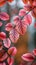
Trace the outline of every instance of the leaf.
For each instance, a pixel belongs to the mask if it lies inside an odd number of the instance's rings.
[[[16,43],[19,38],[19,34],[16,29],[16,25],[11,23],[8,23],[6,26],[5,30],[8,31],[9,31],[9,36],[12,42],[15,43]]]
[[[10,31],[9,36],[10,38],[13,43],[16,43],[19,38],[19,34],[15,28],[14,28]]]
[[[19,16],[15,16],[14,19],[15,22],[14,23],[20,20]]]
[[[14,21],[14,22],[16,26],[16,30],[17,30],[19,34],[24,35],[27,29],[27,25],[24,24],[24,21],[19,18],[19,16],[15,16]]]
[[[6,38],[6,34],[4,32],[0,32],[0,39],[3,40]]]
[[[0,7],[2,7],[5,3],[5,1],[4,0],[0,0]]]
[[[3,54],[4,56],[5,50],[1,49],[3,50],[0,52],[0,58],[2,58]]]
[[[26,61],[31,62],[34,60],[34,56],[30,53],[27,53],[22,55],[22,59]]]
[[[0,59],[0,62],[5,60],[8,56],[6,52]]]
[[[3,40],[4,46],[7,48],[9,48],[11,44],[11,42],[9,38],[7,38]]]
[[[12,47],[8,49],[8,54],[14,56],[16,55],[17,51],[16,47]]]
[[[12,25],[13,24],[9,23],[5,25],[5,29],[6,31],[10,31],[12,29]]]
[[[17,21],[16,24],[17,25],[16,28],[19,34],[20,33],[22,35],[24,35],[27,29],[27,27],[24,23],[24,21],[20,20],[21,21]]]
[[[4,5],[7,1],[11,3],[12,2],[14,1],[12,0],[0,0],[0,7]]]
[[[29,15],[26,15],[23,19],[23,21],[26,21],[24,22],[26,25],[30,25],[32,23],[32,19],[31,15],[27,14]]]
[[[5,12],[1,12],[0,15],[0,19],[4,21],[9,20],[9,15]]]
[[[10,57],[8,57],[7,61],[9,65],[13,65],[14,61],[14,59]]]
[[[23,17],[23,15],[24,17],[26,13],[24,9],[21,9],[19,12],[19,16]]]

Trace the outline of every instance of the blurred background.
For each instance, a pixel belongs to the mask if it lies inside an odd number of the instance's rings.
[[[18,51],[15,57],[15,65],[19,65],[19,63],[23,60],[21,58],[22,54],[32,51],[35,47],[36,49],[36,32],[34,28],[35,19],[32,17],[32,24],[29,26],[28,27],[26,32],[25,35],[21,36],[20,37],[16,44],[12,44],[17,48]],[[22,0],[13,0],[13,2],[8,4],[7,3],[2,7],[0,9],[1,11],[6,12],[10,15],[10,20],[7,22],[13,22],[13,20],[14,16],[18,15],[20,8],[21,10],[24,6],[24,2],[23,4]],[[0,29],[3,31],[4,31],[4,26]],[[32,15],[31,14],[31,16],[32,16]],[[3,22],[3,21],[2,20],[2,22]],[[5,23],[4,24],[5,26]]]

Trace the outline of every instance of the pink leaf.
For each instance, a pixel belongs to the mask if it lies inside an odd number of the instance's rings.
[[[17,52],[17,51],[16,47],[11,47],[10,49],[9,47],[8,54],[14,56],[15,56]]]
[[[30,25],[32,23],[32,19],[31,15],[27,15],[22,19],[24,20],[26,25]]]
[[[0,20],[0,28],[3,24]]]
[[[9,38],[7,38],[3,40],[4,46],[7,48],[9,48],[11,44],[11,42]]]
[[[8,57],[7,61],[9,65],[13,65],[14,61],[14,59],[9,57]]]
[[[19,38],[19,34],[15,28],[14,28],[10,31],[9,36],[10,38],[13,43],[16,43]]]
[[[6,34],[4,32],[0,32],[0,39],[3,40],[6,38]]]
[[[33,53],[36,57],[36,49],[35,50],[34,48]]]
[[[5,29],[6,31],[10,31],[12,29],[12,25],[13,24],[10,23],[6,24]]]
[[[24,9],[21,9],[19,12],[19,16],[23,17],[26,13]]]
[[[1,12],[0,15],[0,19],[5,21],[8,20],[9,20],[9,15],[5,12]]]
[[[21,20],[16,23],[17,24],[16,28],[19,34],[20,33],[22,35],[24,35],[27,29],[27,26],[23,23],[25,22]]]
[[[23,60],[28,61],[30,62],[34,60],[34,58],[32,54],[30,53],[25,53],[27,54],[23,54],[22,57]]]
[[[14,17],[14,21],[16,21],[16,22],[19,21],[20,19],[19,19],[19,16],[16,16]],[[14,22],[15,23],[15,22]]]

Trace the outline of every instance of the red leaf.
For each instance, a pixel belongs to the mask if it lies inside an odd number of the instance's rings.
[[[14,20],[15,26],[16,24],[16,29],[18,32],[19,33],[22,35],[24,35],[26,31],[27,27],[24,23],[25,22],[18,17],[20,16],[15,16]]]
[[[4,46],[7,48],[9,48],[11,44],[11,42],[9,38],[7,38],[3,40]]]
[[[13,65],[14,61],[14,59],[9,57],[8,57],[7,61],[9,65]]]
[[[23,17],[26,13],[24,9],[21,9],[19,12],[19,16]]]
[[[34,60],[34,58],[32,54],[30,53],[25,53],[27,54],[23,54],[22,57],[23,60],[28,61],[30,62]]]
[[[1,0],[0,3],[0,7],[4,5],[7,1],[9,2],[13,2],[13,0]]]
[[[30,25],[32,23],[32,19],[31,15],[27,15],[22,19],[24,20],[26,25]]]
[[[21,20],[17,22],[16,21],[16,26],[17,24],[16,28],[19,34],[20,33],[22,35],[24,35],[27,29],[27,26],[23,23],[25,22]]]
[[[36,49],[35,50],[34,48],[33,53],[36,57]]]
[[[16,43],[19,38],[19,34],[15,28],[14,28],[10,31],[9,36],[10,38],[13,43]]]
[[[0,28],[3,24],[0,20]]]
[[[6,52],[0,59],[0,62],[5,60],[8,56]]]
[[[8,54],[14,56],[15,56],[17,52],[17,49],[15,47],[11,47],[10,49],[9,47]]]
[[[9,15],[5,12],[1,12],[0,15],[0,19],[5,21],[8,20],[9,20]]]
[[[4,32],[0,32],[0,39],[3,40],[6,38],[6,34]]]
[[[12,29],[12,25],[13,24],[10,23],[6,24],[5,29],[6,31],[10,31]]]
[[[0,52],[0,58],[2,58],[3,54],[4,56],[5,50],[1,49],[3,50]]]
[[[0,7],[4,5],[6,2],[4,0],[0,0]]]

